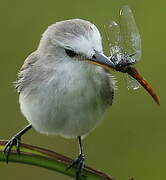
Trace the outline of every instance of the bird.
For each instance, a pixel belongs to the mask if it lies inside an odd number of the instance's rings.
[[[76,174],[75,179],[78,180],[81,178],[83,169],[85,162],[85,157],[83,149],[82,141],[103,119],[105,111],[112,105],[114,96],[115,86],[115,79],[108,69],[108,67],[111,69],[115,68],[115,64],[103,53],[102,40],[99,30],[94,24],[86,20],[80,19],[70,19],[57,22],[49,26],[42,35],[39,45],[36,50],[29,55],[26,59],[18,74],[18,78],[14,84],[16,89],[19,94],[19,102],[21,111],[29,124],[10,139],[7,143],[4,150],[7,164],[12,147],[16,145],[17,152],[20,153],[20,147],[22,135],[26,133],[29,129],[33,128],[40,133],[48,135],[55,135],[62,136],[66,138],[78,138],[79,146],[80,151],[78,156],[68,168],[75,167],[76,169]]]

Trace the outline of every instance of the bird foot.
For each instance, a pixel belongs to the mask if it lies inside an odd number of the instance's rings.
[[[16,150],[19,155],[20,153],[20,147],[21,141],[21,137],[17,135],[13,136],[6,144],[4,149],[4,153],[6,157],[6,163],[8,163],[9,156],[11,152],[12,147],[15,146],[16,146]]]
[[[68,166],[66,170],[68,170],[73,167],[77,168],[76,169],[76,176],[75,180],[79,180],[80,179],[82,175],[82,171],[84,166],[85,158],[84,159],[84,154],[80,154],[77,159],[73,161],[71,165]]]

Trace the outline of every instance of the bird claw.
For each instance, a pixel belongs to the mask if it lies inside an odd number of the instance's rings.
[[[80,154],[77,159],[73,161],[71,165],[68,166],[66,170],[68,170],[72,168],[73,167],[77,168],[76,169],[76,176],[75,180],[79,180],[80,179],[82,175],[82,171],[84,166],[85,159],[83,154]]]
[[[17,136],[13,136],[6,144],[4,149],[4,153],[6,157],[6,163],[8,163],[9,156],[11,152],[12,147],[15,146],[16,146],[16,150],[19,155],[20,153],[20,147],[21,141],[21,137],[16,135]]]

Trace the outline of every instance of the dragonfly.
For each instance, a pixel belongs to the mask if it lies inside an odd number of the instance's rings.
[[[126,74],[127,86],[128,90],[129,89],[131,88],[135,90],[143,86],[148,92],[152,97],[157,104],[161,104],[158,96],[153,89],[146,80],[142,77],[138,71],[133,65],[137,63],[140,59],[142,54],[141,41],[141,37],[139,31],[137,27],[133,13],[129,6],[124,6],[120,9],[119,16],[119,21],[117,22],[112,20],[105,24],[105,30],[107,39],[109,43],[110,53],[111,54],[110,59],[115,65],[115,70]]]

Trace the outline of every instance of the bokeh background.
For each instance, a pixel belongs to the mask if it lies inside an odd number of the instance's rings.
[[[166,179],[166,123],[165,119],[166,109],[165,105],[166,101],[165,94],[166,90],[165,79],[166,55],[165,51],[166,45],[166,1],[162,0],[158,1],[140,0],[139,1],[127,0],[83,1],[78,0],[66,1],[46,0],[48,1],[19,0],[9,1],[0,0],[0,80],[1,84],[0,89],[0,139],[7,139],[23,127],[27,123],[24,117],[20,113],[18,101],[18,95],[13,87],[12,82],[16,79],[16,75],[24,60],[28,54],[36,49],[41,35],[48,25],[60,20],[75,18],[81,18],[89,20],[96,24],[104,36],[103,24],[108,20],[113,19],[117,19],[119,8],[123,5],[129,5],[134,11],[136,21],[140,31],[142,39],[143,56],[137,67],[147,80],[149,81],[160,96],[161,100],[161,107],[157,106],[143,88],[137,91],[127,90],[122,73],[112,72],[118,81],[118,89],[115,94],[115,98],[114,103],[106,115],[103,123],[84,140],[84,147],[86,155],[86,163],[115,177],[119,180],[127,180],[130,175],[142,180]],[[42,180],[55,179],[67,180],[71,178],[65,176],[52,171],[26,165],[9,163],[8,165],[0,162],[0,179],[11,180],[29,179],[34,180],[38,179]],[[59,137],[41,135],[33,130],[31,130],[23,137],[23,142],[48,148],[73,158],[77,157],[78,149],[76,140],[69,140]],[[103,44],[108,55],[105,38]]]

